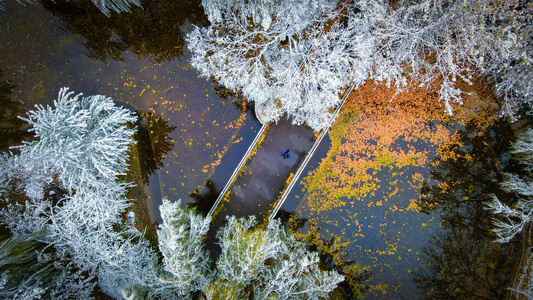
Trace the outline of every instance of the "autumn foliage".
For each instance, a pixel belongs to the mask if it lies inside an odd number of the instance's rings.
[[[498,118],[498,105],[491,97],[490,90],[482,80],[474,81],[472,85],[458,81],[457,85],[465,92],[461,99],[463,103],[453,106],[454,115],[448,115],[438,101],[438,96],[433,88],[412,86],[409,90],[399,93],[394,89],[370,81],[351,93],[329,133],[331,144],[327,155],[320,163],[304,180],[304,197],[297,210],[297,215],[316,222],[324,237],[340,236],[347,247],[346,252],[351,254],[363,266],[370,266],[374,278],[390,278],[390,273],[402,269],[399,282],[392,279],[380,281],[379,289],[370,293],[377,293],[376,298],[395,298],[391,293],[401,293],[412,288],[404,283],[410,280],[408,274],[419,265],[417,245],[440,227],[440,216],[421,214],[435,203],[421,202],[420,194],[426,182],[438,180],[430,176],[430,170],[439,166],[440,161],[455,161],[459,163],[468,158],[459,151],[453,151],[463,146],[462,134],[468,127],[468,135],[483,135],[485,127],[494,123]]]
[[[310,198],[309,205],[315,212],[345,205],[347,197],[351,200],[363,200],[380,188],[379,172],[390,170],[393,178],[401,178],[409,167],[424,167],[428,162],[429,149],[446,141],[449,137],[449,129],[441,122],[448,118],[438,103],[438,95],[422,88],[398,94],[395,89],[369,81],[365,85],[351,93],[337,121],[332,128],[330,135],[332,144],[328,156],[316,170],[306,179]],[[422,176],[415,171],[411,176],[414,184],[419,185]]]

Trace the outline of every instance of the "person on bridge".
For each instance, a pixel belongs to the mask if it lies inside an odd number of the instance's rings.
[[[283,158],[285,159],[290,158],[290,154],[289,153],[290,149],[287,149],[282,155]]]

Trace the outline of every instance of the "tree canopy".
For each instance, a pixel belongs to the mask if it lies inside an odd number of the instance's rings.
[[[305,123],[317,131],[328,125],[332,108],[339,104],[339,94],[349,85],[360,86],[367,78],[394,86],[401,90],[413,86],[424,86],[438,91],[439,101],[451,115],[453,102],[462,103],[461,96],[463,92],[457,85],[458,78],[471,84],[472,75],[482,75],[493,80],[496,94],[503,99],[502,114],[514,116],[523,101],[531,101],[532,88],[531,81],[533,52],[530,44],[532,38],[531,21],[533,4],[527,1],[506,1],[500,4],[487,0],[439,1],[435,0],[415,1],[311,1],[241,1],[203,0],[202,4],[212,24],[206,28],[197,28],[188,35],[189,48],[193,53],[192,64],[204,76],[213,77],[232,91],[242,91],[243,95],[255,102],[257,111],[268,121],[274,121],[285,115],[292,117],[294,123]]]
[[[357,8],[337,9],[336,1],[322,0],[318,1],[260,1],[248,3],[244,1],[203,1],[202,3],[212,24],[206,28],[197,28],[187,35],[189,49],[193,52],[192,65],[200,71],[202,76],[211,76],[233,91],[242,91],[243,95],[255,102],[258,111],[268,120],[277,120],[285,114],[293,118],[294,123],[306,123],[317,131],[328,123],[331,113],[328,109],[341,102],[338,96],[339,90],[352,82],[362,83],[370,69],[370,57],[375,48],[375,43],[370,31],[377,19],[373,15],[384,11],[377,1]]]

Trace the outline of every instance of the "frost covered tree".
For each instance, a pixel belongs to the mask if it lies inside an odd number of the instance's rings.
[[[128,129],[123,125],[127,122],[133,122],[137,119],[127,109],[115,106],[111,98],[100,95],[82,98],[82,94],[75,95],[66,88],[61,88],[58,97],[54,102],[54,107],[37,106],[37,110],[28,112],[28,118],[21,118],[33,126],[32,130],[38,139],[21,147],[21,155],[30,155],[34,161],[42,161],[45,169],[56,168],[58,173],[58,178],[67,189],[72,190],[83,185],[97,185],[115,181],[116,176],[124,174],[127,164],[127,158],[126,151],[132,143],[131,137],[134,133],[134,129]]]
[[[125,190],[123,185],[90,187],[86,186],[71,193],[64,189],[65,193],[58,198],[48,197],[49,189],[43,190],[40,199],[30,193],[18,194],[21,190],[19,184],[35,194],[42,182],[33,183],[34,186],[24,184],[24,180],[38,181],[40,177],[34,178],[30,174],[25,177],[14,177],[11,173],[9,184],[2,186],[1,198],[3,209],[0,215],[2,224],[9,228],[14,240],[19,240],[39,234],[37,240],[44,250],[39,259],[39,263],[48,263],[47,267],[52,274],[60,273],[64,280],[54,283],[54,289],[43,288],[39,278],[28,281],[36,284],[30,288],[37,288],[47,295],[52,295],[57,288],[70,291],[64,295],[91,293],[93,285],[70,284],[74,281],[97,282],[101,290],[114,297],[120,297],[122,289],[137,284],[145,284],[145,277],[153,271],[152,266],[155,262],[155,256],[147,242],[143,240],[141,233],[131,227],[124,226],[121,217],[130,202],[124,195]],[[30,287],[20,283],[17,290],[22,291]],[[7,277],[12,284],[11,280],[21,283],[16,277]],[[46,276],[46,271],[35,275]],[[51,180],[52,184],[58,183]]]
[[[461,103],[461,91],[455,84],[459,78],[470,84],[473,75],[481,75],[493,80],[497,94],[503,98],[502,114],[513,115],[523,101],[530,101],[533,89],[532,80],[533,53],[531,42],[533,32],[530,25],[533,15],[532,2],[516,0],[499,2],[487,0],[478,1],[468,0],[423,0],[421,1],[398,1],[395,6],[390,8],[385,18],[379,21],[380,26],[375,32],[379,41],[378,50],[374,57],[374,79],[389,83],[393,82],[399,87],[405,88],[408,82],[404,76],[407,73],[415,84],[438,90],[440,98],[448,112],[452,112],[451,102]]]
[[[86,188],[81,191],[77,191],[74,195],[65,197],[61,206],[54,207],[49,217],[51,224],[46,227],[50,241],[55,248],[57,257],[62,260],[70,260],[79,268],[95,277],[101,290],[107,294],[116,298],[120,298],[124,289],[134,285],[144,285],[150,273],[155,271],[151,268],[155,262],[155,254],[147,241],[143,239],[141,233],[132,227],[124,225],[121,214],[125,212],[129,201],[123,194],[126,189]]]
[[[340,103],[339,92],[350,83],[359,84],[367,78],[375,42],[370,30],[374,26],[375,14],[381,14],[385,12],[383,5],[378,1],[357,1],[353,4],[345,6],[333,0],[307,1],[284,1],[274,0],[238,1],[204,0],[202,4],[212,24],[206,28],[196,28],[187,36],[188,46],[192,53],[192,65],[199,70],[202,76],[213,77],[226,87],[236,92],[240,91],[250,100],[254,101],[258,112],[266,122],[276,120],[285,114],[293,119],[293,123],[306,123],[317,131],[327,125],[331,113],[329,109]]]
[[[141,6],[140,0],[91,0],[95,5],[99,9],[107,16],[109,17],[112,12],[118,13],[125,12],[130,12],[131,8],[135,5],[136,6]],[[34,0],[29,0],[32,1]]]
[[[193,210],[186,210],[181,207],[181,200],[171,203],[168,199],[163,199],[163,204],[159,207],[163,221],[157,232],[159,244],[159,250],[163,257],[161,266],[156,278],[152,277],[148,284],[147,298],[157,297],[161,299],[189,299],[193,293],[204,289],[212,279],[211,261],[208,252],[203,248],[204,240],[210,225],[211,218],[204,218]]]
[[[53,248],[43,241],[46,239],[44,231],[15,236],[0,242],[0,298],[5,299],[40,299],[47,296],[52,299],[88,299],[95,283],[82,274],[81,270],[77,268],[71,263],[62,263],[52,259],[54,255]]]
[[[195,293],[200,292],[204,299],[266,299],[274,297],[278,299],[320,299],[325,297],[345,278],[334,271],[323,271],[319,269],[319,257],[317,252],[310,252],[302,242],[297,241],[294,236],[286,231],[279,221],[274,221],[266,228],[255,228],[257,223],[254,217],[238,219],[234,217],[228,217],[228,223],[216,233],[222,252],[213,266],[208,253],[204,248],[204,240],[209,229],[210,217],[204,218],[192,210],[185,210],[179,201],[172,203],[165,199],[160,207],[163,221],[158,230],[159,248],[162,258],[158,271],[149,273],[143,285],[134,285],[124,290],[124,297],[130,299],[148,298],[165,299],[191,299]]]
[[[256,299],[317,299],[325,297],[345,278],[334,271],[323,271],[319,269],[319,260],[318,253],[308,251],[304,244],[286,231],[278,220],[271,221],[265,229],[254,228],[257,224],[254,217],[238,219],[234,217],[228,217],[228,223],[216,233],[222,252],[216,262],[215,280],[207,286],[203,292],[207,299],[240,299],[252,297]]]
[[[127,110],[115,106],[111,99],[100,96],[82,97],[74,96],[65,89],[61,89],[54,107],[37,106],[36,111],[30,111],[26,120],[32,124],[36,140],[18,147],[20,154],[1,154],[0,159],[0,222],[11,231],[11,242],[3,242],[2,247],[9,249],[18,244],[32,246],[34,240],[44,249],[36,259],[48,272],[38,272],[22,281],[6,272],[2,278],[13,293],[20,293],[27,289],[33,289],[45,295],[53,295],[57,289],[66,289],[65,295],[77,295],[92,292],[81,290],[92,286],[87,284],[97,282],[102,291],[117,298],[121,297],[122,290],[137,284],[143,285],[151,273],[155,258],[154,253],[138,231],[131,226],[124,225],[122,217],[131,201],[125,197],[126,184],[119,182],[117,176],[125,171],[127,148],[134,142],[130,137],[134,133],[123,124],[136,119]],[[65,286],[51,287],[45,283],[50,273],[66,277],[57,284],[72,282]]]
[[[492,202],[488,204],[488,209],[492,211],[499,217],[495,222],[496,227],[494,230],[498,237],[498,241],[504,243],[510,241],[517,233],[521,232],[524,228],[533,219],[533,128],[520,135],[516,142],[512,146],[511,153],[514,157],[522,166],[522,171],[520,174],[512,173],[506,173],[506,180],[501,183],[501,187],[507,192],[516,194],[517,200],[512,206],[502,203],[495,195]]]
[[[157,278],[153,277],[146,286],[146,297],[155,297],[169,299],[189,299],[193,293],[200,291],[206,299],[241,299],[245,298],[264,299],[275,297],[279,299],[317,299],[328,295],[344,277],[332,271],[320,271],[318,253],[308,251],[302,242],[297,241],[295,237],[284,229],[279,221],[274,221],[266,228],[255,228],[257,223],[254,217],[238,219],[234,217],[228,217],[228,223],[216,233],[222,252],[217,259],[214,270],[207,251],[203,249],[205,237],[209,228],[210,218],[201,217],[193,210],[186,210],[181,207],[181,200],[171,204],[166,198],[160,208],[163,222],[158,230],[159,249],[163,256],[160,273]],[[143,294],[141,288],[137,291],[133,290],[128,296]]]
[[[192,64],[204,76],[211,76],[233,91],[240,91],[249,99],[255,102],[260,117],[267,121],[276,120],[285,114],[293,119],[295,123],[306,123],[316,130],[325,126],[329,110],[339,103],[338,95],[342,88],[351,83],[357,87],[365,79],[370,78],[401,90],[415,85],[438,91],[440,101],[448,113],[452,113],[454,103],[462,103],[461,97],[463,92],[455,83],[460,80],[471,84],[472,76],[482,76],[492,80],[496,94],[503,99],[501,114],[514,116],[523,102],[531,102],[533,65],[532,29],[533,5],[530,1],[513,0],[504,2],[464,0],[374,1],[364,0],[335,3],[336,1],[271,1],[203,0],[202,4],[212,24],[207,28],[197,28],[188,35],[189,47],[193,53]]]

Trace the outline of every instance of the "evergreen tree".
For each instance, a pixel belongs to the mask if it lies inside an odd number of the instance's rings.
[[[69,284],[75,282],[98,282],[102,291],[117,298],[121,297],[122,290],[136,284],[142,284],[153,270],[155,255],[139,232],[131,226],[125,226],[122,217],[130,203],[125,196],[125,184],[118,181],[117,176],[125,172],[128,147],[134,142],[131,138],[133,130],[126,128],[124,123],[135,121],[134,116],[126,110],[115,106],[112,100],[103,96],[79,97],[62,88],[53,107],[37,106],[37,110],[29,112],[25,120],[32,124],[36,139],[19,147],[20,154],[1,154],[0,159],[0,186],[1,222],[11,231],[12,239],[4,244],[8,255],[15,253],[8,249],[36,247],[32,237],[38,236],[38,246],[48,250],[38,257],[40,263],[50,262],[54,268],[50,272],[59,272],[67,279],[56,282],[60,286],[53,288],[45,284],[49,272],[36,272],[34,276],[20,282],[17,277],[4,277],[9,287],[18,284],[18,288],[38,291],[47,297],[54,295],[58,289],[68,290],[67,295],[85,294],[93,292],[87,284]],[[71,269],[62,271],[62,265]],[[30,252],[24,250],[26,254],[31,256]]]
[[[208,252],[203,247],[205,237],[209,228],[210,218],[203,218],[192,209],[187,211],[181,207],[181,199],[173,203],[163,198],[163,203],[160,207],[161,215],[163,222],[157,231],[159,243],[159,250],[163,256],[162,265],[158,278],[153,278],[153,280],[149,285],[149,293],[150,297],[157,296],[161,299],[190,298],[195,291],[203,290],[212,279],[211,263]]]
[[[327,296],[344,277],[333,271],[323,271],[319,269],[319,260],[318,253],[308,251],[303,243],[297,240],[293,235],[288,233],[278,220],[271,221],[265,229],[253,228],[258,224],[253,216],[251,217],[238,219],[234,217],[228,217],[228,222],[217,234],[222,251],[216,263],[215,280],[203,291],[207,299],[241,299],[245,298],[262,299],[319,299]]]

